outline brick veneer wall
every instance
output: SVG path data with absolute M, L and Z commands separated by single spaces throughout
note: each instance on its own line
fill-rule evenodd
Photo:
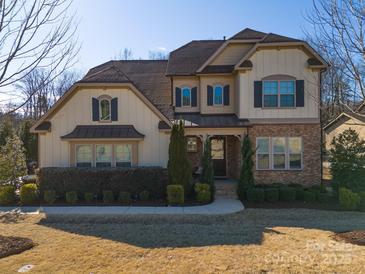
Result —
M 190 161 L 192 166 L 192 170 L 195 171 L 200 165 L 202 154 L 203 149 L 203 145 L 201 139 L 197 137 L 197 152 L 188 152 L 188 158 Z
M 241 147 L 241 141 L 235 136 L 227 136 L 227 166 L 227 173 L 228 177 L 232 178 L 239 179 L 240 174 L 241 158 L 241 151 L 240 153 Z
M 284 171 L 266 170 L 264 171 L 256 170 L 256 156 L 254 159 L 255 164 L 254 171 L 255 181 L 260 184 L 281 183 L 297 183 L 309 186 L 312 185 L 319 184 L 321 180 L 321 142 L 320 136 L 321 132 L 320 128 L 320 124 L 290 124 L 286 125 L 255 125 L 248 130 L 253 144 L 256 148 L 256 137 L 302 137 L 303 143 L 303 169 L 298 171 L 290 170 Z

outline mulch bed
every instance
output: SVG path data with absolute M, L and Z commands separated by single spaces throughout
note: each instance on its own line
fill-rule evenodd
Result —
M 305 202 L 301 201 L 285 202 L 280 201 L 271 203 L 269 202 L 256 203 L 252 202 L 244 201 L 243 203 L 246 209 L 247 208 L 264 208 L 271 209 L 275 208 L 279 209 L 300 208 L 314 209 L 325 210 L 335 210 L 337 211 L 342 210 L 341 209 L 338 203 L 334 202 L 319 203 L 317 202 Z
M 340 241 L 344 241 L 344 242 L 353 244 L 365 246 L 365 230 L 362 230 L 358 231 L 352 231 L 348 232 L 336 233 L 333 237 L 335 240 Z
M 19 237 L 11 237 L 1 236 L 0 234 L 0 258 L 6 257 L 11 255 L 18 254 L 33 247 L 35 245 L 31 239 Z

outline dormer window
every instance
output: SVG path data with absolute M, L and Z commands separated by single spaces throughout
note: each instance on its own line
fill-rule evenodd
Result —
M 187 87 L 183 87 L 185 88 L 182 88 L 182 106 L 185 107 L 190 107 L 191 105 L 191 89 Z
M 111 119 L 111 103 L 109 99 L 103 98 L 102 100 L 101 98 L 99 102 L 100 106 L 100 112 L 99 110 L 100 116 L 100 121 L 110 121 Z
M 223 87 L 221 85 L 218 85 L 214 86 L 214 105 L 223 105 Z

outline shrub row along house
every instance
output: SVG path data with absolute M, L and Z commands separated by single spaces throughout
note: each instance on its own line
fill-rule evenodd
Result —
M 227 40 L 194 40 L 171 52 L 169 60 L 146 60 L 110 61 L 93 68 L 78 82 L 32 127 L 31 131 L 39 135 L 39 167 L 97 167 L 166 166 L 168 161 L 169 136 L 172 124 L 177 120 L 184 119 L 188 153 L 194 170 L 200 166 L 203 143 L 206 138 L 211 138 L 214 176 L 238 178 L 240 171 L 240 151 L 242 136 L 249 134 L 256 149 L 254 177 L 258 183 L 289 182 L 310 185 L 319 183 L 321 178 L 321 136 L 319 112 L 320 90 L 320 73 L 327 68 L 327 63 L 306 42 L 272 33 L 265 33 L 246 28 Z

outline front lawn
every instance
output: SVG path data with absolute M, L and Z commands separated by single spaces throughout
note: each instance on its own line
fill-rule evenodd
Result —
M 365 259 L 365 246 L 351 244 L 335 239 L 335 232 L 365 229 L 365 214 L 357 212 L 342 212 L 305 209 L 247 209 L 240 213 L 221 216 L 129 216 L 107 217 L 69 216 L 47 217 L 40 215 L 14 217 L 8 215 L 0 217 L 0 232 L 5 236 L 18 236 L 32 239 L 37 246 L 20 254 L 7 257 L 0 260 L 0 273 L 13 273 L 26 264 L 34 265 L 31 273 L 92 273 L 223 273 L 272 272 L 276 273 L 295 272 L 307 273 L 322 272 L 347 272 L 360 273 L 364 271 Z

